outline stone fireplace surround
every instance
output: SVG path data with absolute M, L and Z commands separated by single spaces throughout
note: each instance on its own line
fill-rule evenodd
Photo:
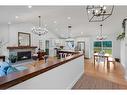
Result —
M 7 47 L 7 48 L 9 51 L 9 55 L 13 54 L 13 55 L 17 56 L 17 62 L 20 61 L 27 60 L 31 59 L 32 54 L 36 52 L 35 51 L 37 47 L 35 46 L 31 46 L 33 47 Z

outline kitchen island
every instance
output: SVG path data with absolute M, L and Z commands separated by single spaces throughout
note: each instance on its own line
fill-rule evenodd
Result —
M 44 63 L 44 61 L 39 61 L 35 64 L 36 63 L 23 65 L 29 68 L 25 70 L 20 72 L 16 72 L 3 77 L 0 77 L 0 89 L 71 89 L 81 76 L 84 72 L 84 55 L 80 53 L 79 53 L 71 56 L 69 56 L 65 58 L 60 59 L 54 58 L 49 58 L 47 63 Z

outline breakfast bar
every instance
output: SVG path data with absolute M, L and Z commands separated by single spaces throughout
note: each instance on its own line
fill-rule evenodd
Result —
M 25 66 L 29 69 L 27 69 L 22 71 L 16 72 L 13 73 L 6 76 L 0 77 L 0 89 L 71 89 L 81 76 L 84 72 L 84 55 L 80 53 L 69 56 L 65 58 L 58 59 L 54 57 L 48 58 L 48 62 L 46 63 L 45 64 L 43 60 L 33 63 L 22 65 Z

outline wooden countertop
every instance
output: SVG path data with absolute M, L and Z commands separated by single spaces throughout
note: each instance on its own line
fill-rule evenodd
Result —
M 58 50 L 58 53 L 69 53 L 76 54 L 80 52 L 78 51 L 66 50 Z
M 45 72 L 50 70 L 63 64 L 66 64 L 67 62 L 72 60 L 81 56 L 83 56 L 83 54 L 75 54 L 73 55 L 65 58 L 61 61 L 60 59 L 54 58 L 49 58 L 48 63 L 45 64 L 44 61 L 41 61 L 37 62 L 35 66 L 33 66 L 34 64 L 35 63 L 31 64 L 33 63 L 25 65 L 26 67 L 27 65 L 28 69 L 23 71 L 13 73 L 6 76 L 0 77 L 0 89 L 6 89 L 17 84 L 29 79 Z

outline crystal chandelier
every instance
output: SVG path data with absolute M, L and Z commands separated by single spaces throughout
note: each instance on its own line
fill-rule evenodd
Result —
M 97 40 L 104 40 L 108 37 L 104 36 L 103 37 L 102 28 L 103 25 L 101 23 L 100 27 L 101 31 L 99 36 L 97 36 Z
M 70 24 L 68 27 L 68 38 L 71 38 L 71 30 L 72 26 Z
M 48 30 L 46 26 L 41 26 L 41 16 L 38 16 L 39 20 L 39 25 L 37 26 L 32 27 L 32 32 L 35 34 L 40 35 L 38 36 L 45 35 L 48 31 Z
M 88 17 L 89 22 L 99 22 L 103 21 L 108 18 L 108 17 L 112 15 L 114 7 L 115 6 L 109 6 L 99 5 L 95 5 L 97 6 L 91 5 L 93 6 L 87 6 L 86 9 Z

